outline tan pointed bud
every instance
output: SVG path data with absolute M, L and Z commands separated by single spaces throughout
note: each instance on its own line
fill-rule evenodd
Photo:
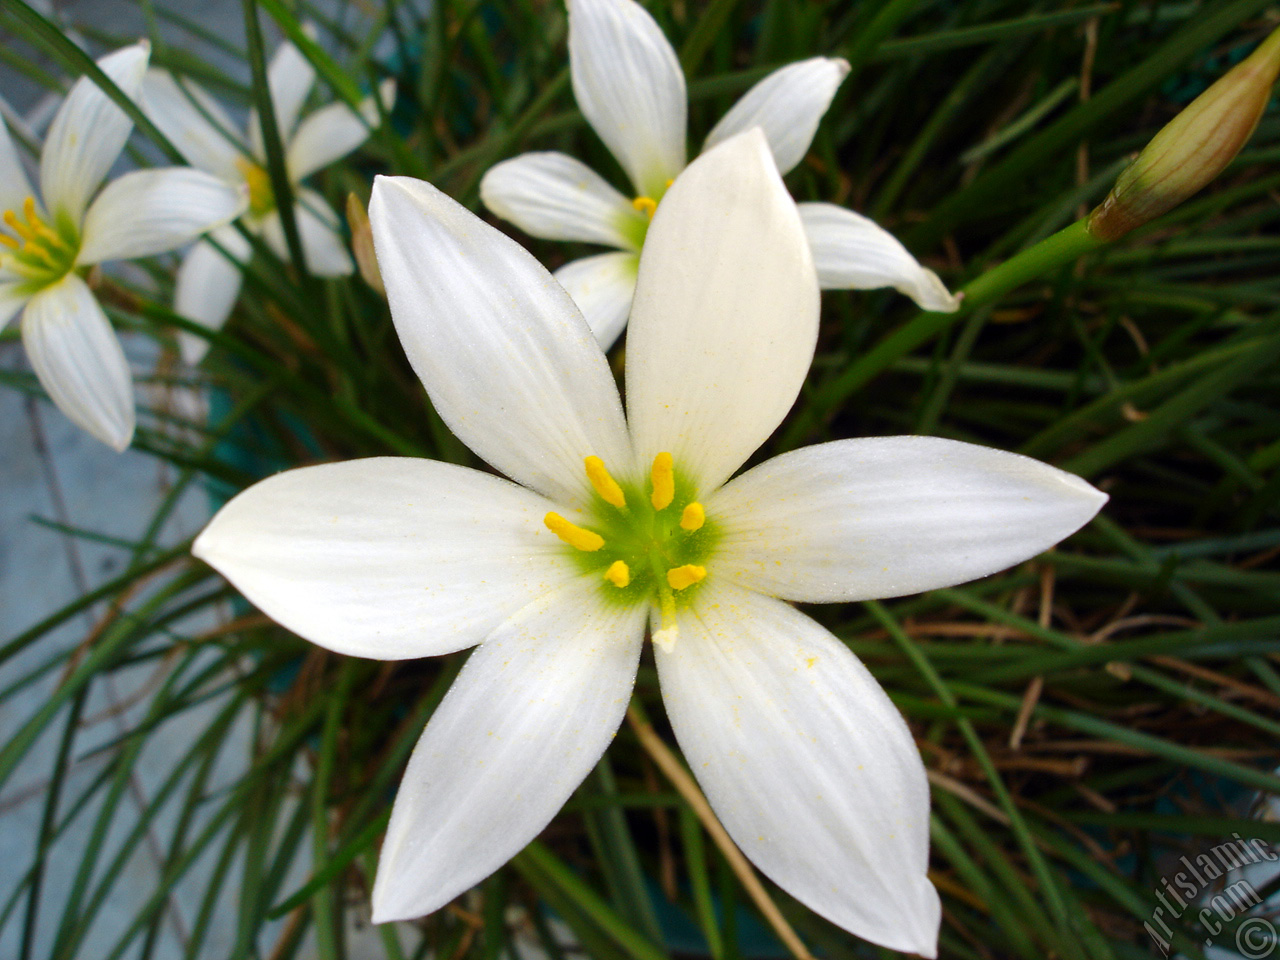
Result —
M 1251 136 L 1265 110 L 1280 69 L 1280 29 L 1275 30 L 1246 58 L 1200 95 L 1160 131 L 1119 178 L 1104 202 L 1090 213 L 1087 224 L 1090 234 L 1110 242 L 1173 209 L 1208 184 L 1233 160 Z
M 365 207 L 354 192 L 347 195 L 346 214 L 352 237 L 352 249 L 360 275 L 369 286 L 385 298 L 386 292 L 376 258 L 370 222 Z

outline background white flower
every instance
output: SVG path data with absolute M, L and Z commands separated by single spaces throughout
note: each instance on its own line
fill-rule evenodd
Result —
M 340 234 L 339 216 L 320 194 L 300 184 L 306 177 L 352 152 L 366 140 L 381 118 L 373 95 L 362 101 L 358 114 L 342 102 L 329 104 L 298 120 L 315 81 L 315 70 L 294 44 L 285 41 L 277 50 L 268 66 L 268 84 L 279 133 L 284 143 L 286 169 L 295 200 L 294 214 L 308 270 L 319 277 L 351 274 L 353 265 Z M 146 114 L 192 165 L 248 189 L 251 202 L 241 224 L 261 237 L 282 260 L 290 259 L 281 219 L 267 171 L 262 129 L 256 111 L 251 111 L 244 136 L 218 103 L 194 82 L 154 69 L 145 74 L 140 102 Z M 248 260 L 252 247 L 236 229 L 228 226 L 210 235 L 217 245 L 202 240 L 185 257 L 176 280 L 175 311 L 216 331 L 224 325 L 239 295 L 242 280 L 240 264 Z M 197 364 L 209 346 L 204 338 L 180 332 L 180 345 L 185 361 Z M 385 109 L 391 109 L 395 91 L 394 80 L 385 80 L 378 90 Z
M 31 363 L 46 392 L 71 420 L 119 451 L 131 443 L 135 421 L 131 378 L 126 358 L 106 316 L 84 279 L 90 267 L 109 260 L 145 257 L 174 249 L 241 214 L 248 194 L 207 173 L 180 167 L 126 173 L 98 192 L 99 185 L 120 154 L 133 128 L 129 116 L 86 76 L 75 82 L 51 123 L 39 161 L 40 198 L 32 189 L 4 122 L 0 122 L 0 327 L 22 309 L 22 336 Z M 150 48 L 144 41 L 99 59 L 98 66 L 127 96 L 136 96 L 147 64 Z
M 586 119 L 623 167 L 637 195 L 630 200 L 580 161 L 558 152 L 524 154 L 491 167 L 481 182 L 481 197 L 487 208 L 535 237 L 593 243 L 619 248 L 622 252 L 594 255 L 565 264 L 554 274 L 582 311 L 606 351 L 625 327 L 635 284 L 638 257 L 654 209 L 686 162 L 687 97 L 685 79 L 675 52 L 652 17 L 633 0 L 568 0 L 571 76 L 576 99 Z M 951 313 L 959 304 L 934 272 L 920 265 L 894 237 L 866 217 L 829 203 L 800 203 L 801 215 L 823 289 L 896 288 L 927 310 Z M 754 85 L 711 130 L 703 150 L 755 126 L 764 132 L 780 172 L 786 174 L 804 158 L 820 121 L 849 68 L 845 60 L 816 57 L 779 68 Z
M 889 698 L 844 644 L 783 600 L 834 601 L 905 594 L 990 573 L 1040 552 L 1091 518 L 1106 498 L 1077 477 L 1020 456 L 947 440 L 910 437 L 835 442 L 786 454 L 725 482 L 774 430 L 797 396 L 817 340 L 818 285 L 802 225 L 758 129 L 713 148 L 678 179 L 656 217 L 642 262 L 628 344 L 626 420 L 605 356 L 572 301 L 527 252 L 424 182 L 380 177 L 369 208 L 378 255 L 400 341 L 443 419 L 473 450 L 516 482 L 432 460 L 380 458 L 289 470 L 240 493 L 212 520 L 193 548 L 271 617 L 316 643 L 343 653 L 389 660 L 447 653 L 480 643 L 421 736 L 402 782 L 382 853 L 374 896 L 375 921 L 414 917 L 435 910 L 497 868 L 538 834 L 596 762 L 622 720 L 648 621 L 662 643 L 656 653 L 665 703 L 689 764 L 736 843 L 777 883 L 829 919 L 877 943 L 933 956 L 940 914 L 937 896 L 927 879 L 929 787 L 909 730 Z

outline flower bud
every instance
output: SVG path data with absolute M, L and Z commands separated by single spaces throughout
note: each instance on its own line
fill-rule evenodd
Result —
M 1280 29 L 1275 30 L 1250 55 L 1200 95 L 1160 131 L 1119 178 L 1104 202 L 1090 213 L 1087 224 L 1089 232 L 1103 241 L 1112 241 L 1167 212 L 1199 191 L 1220 173 L 1250 138 L 1268 103 L 1272 87 L 1280 73 Z
M 352 249 L 360 275 L 369 286 L 385 298 L 386 292 L 375 255 L 370 222 L 364 206 L 355 193 L 350 193 L 347 198 L 346 213 L 352 239 Z

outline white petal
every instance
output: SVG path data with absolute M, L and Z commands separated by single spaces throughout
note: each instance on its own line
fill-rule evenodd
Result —
M 21 211 L 27 197 L 33 197 L 34 193 L 3 116 L 0 116 L 0 214 L 7 210 Z
M 553 275 L 574 300 L 603 350 L 607 351 L 617 339 L 626 325 L 634 292 L 639 258 L 637 254 L 624 252 L 602 254 L 573 261 L 559 268 Z
M 321 195 L 309 189 L 301 188 L 296 191 L 297 202 L 295 214 L 308 270 L 315 275 L 325 277 L 345 276 L 353 273 L 354 265 L 341 233 L 339 216 Z
M 627 173 L 639 194 L 660 198 L 668 181 L 676 177 L 686 164 L 687 96 L 683 72 L 675 52 L 652 17 L 633 0 L 569 0 L 569 43 L 572 83 L 578 107 Z
M 265 613 L 305 639 L 344 654 L 390 660 L 445 654 L 477 643 L 514 611 L 581 574 L 564 547 L 542 524 L 553 504 L 503 479 L 452 464 L 413 458 L 371 458 L 288 470 L 248 488 L 223 507 L 196 540 L 192 552 L 216 568 Z
M 941 907 L 927 876 L 929 793 L 923 765 L 905 721 L 869 672 L 839 641 L 811 619 L 779 601 L 717 583 L 714 569 L 691 608 L 679 615 L 679 636 L 670 652 L 655 650 L 664 701 L 681 749 L 721 822 L 746 855 L 780 887 L 839 926 L 880 945 L 934 957 Z
M 906 436 L 836 441 L 805 448 L 765 461 L 717 492 L 704 506 L 724 531 L 716 568 L 723 576 L 752 589 L 797 601 L 829 602 L 894 597 L 964 582 L 1002 570 L 1040 553 L 1077 530 L 1095 515 L 1108 498 L 1078 477 L 1018 454 L 940 438 Z
M 387 290 L 392 316 L 405 351 L 444 421 L 478 455 L 512 478 L 568 506 L 583 506 L 591 494 L 583 466 L 584 457 L 598 455 L 616 472 L 631 464 L 626 428 L 612 374 L 593 334 L 567 294 L 524 249 L 425 182 L 402 177 L 376 178 L 369 211 L 379 265 Z
M 17 312 L 30 297 L 28 290 L 28 284 L 22 281 L 0 281 L 0 330 L 4 329 Z
M 870 289 L 892 287 L 914 300 L 922 309 L 935 312 L 953 312 L 959 308 L 959 299 L 950 293 L 936 274 L 918 263 L 896 238 L 869 219 L 844 208 L 824 203 L 800 203 L 798 207 L 811 248 L 822 289 Z
M 341 235 L 338 216 L 331 206 L 317 192 L 304 188 L 296 189 L 297 202 L 294 207 L 294 214 L 308 271 L 317 276 L 330 277 L 349 275 L 355 267 Z M 263 238 L 282 260 L 288 260 L 290 255 L 279 211 L 273 211 L 264 218 L 261 225 Z
M 580 241 L 638 251 L 647 223 L 644 216 L 629 201 L 602 178 L 579 161 L 562 153 L 543 152 L 524 154 L 496 165 L 485 174 L 480 187 L 482 201 L 490 211 L 514 224 L 529 235 L 548 239 Z
M 131 443 L 135 423 L 131 375 L 124 353 L 107 317 L 84 282 L 74 272 L 31 298 L 26 307 L 21 326 L 24 344 L 31 363 L 44 389 L 67 417 L 101 441 L 121 452 Z
M 344 157 L 365 142 L 380 122 L 380 113 L 374 97 L 368 96 L 361 102 L 359 114 L 343 103 L 332 103 L 315 111 L 301 122 L 286 148 L 286 165 L 291 179 L 296 182 Z M 395 86 L 394 80 L 387 80 L 379 87 L 379 95 L 388 111 L 394 102 Z
M 240 142 L 235 124 L 218 103 L 193 81 L 185 79 L 180 83 L 167 71 L 152 69 L 146 72 L 141 89 L 141 106 L 146 114 L 191 165 L 229 180 L 244 179 L 238 164 L 246 158 L 247 147 Z
M 267 74 L 268 86 L 280 138 L 284 144 L 288 143 L 294 131 L 301 109 L 311 90 L 315 77 L 315 71 L 311 64 L 294 44 L 286 40 L 280 45 L 268 66 Z M 265 160 L 265 150 L 261 125 L 256 109 L 251 111 L 248 126 L 252 151 L 259 160 Z
M 242 264 L 250 258 L 251 244 L 233 227 L 223 227 L 209 234 L 224 250 L 205 240 L 198 241 L 183 259 L 176 276 L 174 311 L 216 332 L 223 327 L 238 297 L 242 281 Z M 190 365 L 198 364 L 210 347 L 207 340 L 184 331 L 178 331 L 179 347 L 184 361 Z
M 81 249 L 77 258 L 77 265 L 89 265 L 108 260 L 146 257 L 184 245 L 212 229 L 224 225 L 242 213 L 247 205 L 247 189 L 206 172 L 184 167 L 128 172 L 106 186 L 90 206 L 85 216 Z
M 89 77 L 81 77 L 73 86 L 52 121 L 43 148 L 40 169 L 41 190 L 46 207 L 55 217 L 64 216 L 79 226 L 89 200 L 119 155 L 132 129 L 132 121 Z M 149 44 L 142 42 L 121 49 L 97 61 L 98 65 L 126 96 L 137 99 L 149 55 Z
M 779 424 L 794 402 L 812 359 L 817 333 L 820 291 L 795 205 L 784 188 L 762 133 L 755 129 L 722 143 L 693 162 L 658 206 L 641 259 L 627 342 L 626 377 L 629 420 L 640 462 L 647 465 L 658 452 L 669 451 L 705 494 L 735 471 Z
M 764 132 L 781 173 L 786 174 L 801 161 L 808 150 L 820 121 L 826 112 L 837 89 L 850 70 L 849 64 L 844 59 L 816 57 L 775 70 L 752 87 L 715 126 L 706 139 L 704 151 L 736 134 L 757 126 Z
M 374 923 L 413 918 L 434 911 L 497 869 L 539 834 L 602 755 L 623 717 L 634 681 L 644 629 L 645 606 L 613 608 L 600 604 L 598 577 L 586 577 L 531 604 L 495 630 L 472 655 L 430 721 L 411 758 L 398 792 L 382 851 L 373 896 Z

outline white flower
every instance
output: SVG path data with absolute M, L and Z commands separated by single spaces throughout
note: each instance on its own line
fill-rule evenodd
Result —
M 875 942 L 933 956 L 941 912 L 927 877 L 929 795 L 924 770 L 906 723 L 870 674 L 839 640 L 784 601 L 829 602 L 901 595 L 983 576 L 1034 555 L 1086 523 L 1106 498 L 1082 480 L 1021 456 L 948 440 L 914 437 L 837 441 L 785 454 L 728 480 L 778 425 L 797 395 L 815 348 L 820 294 L 801 222 L 757 129 L 711 149 L 678 178 L 655 217 L 641 263 L 626 355 L 627 417 L 602 350 L 568 295 L 526 251 L 427 184 L 406 178 L 378 178 L 369 212 L 397 333 L 442 418 L 476 453 L 515 481 L 428 459 L 379 458 L 296 469 L 263 481 L 230 501 L 197 539 L 195 549 L 266 613 L 312 642 L 343 653 L 385 659 L 436 656 L 479 644 L 432 718 L 407 767 L 387 833 L 373 896 L 376 922 L 432 912 L 492 872 L 539 833 L 596 762 L 622 720 L 647 627 L 652 629 L 664 701 L 684 754 L 726 828 L 747 855 L 780 886 L 834 922 Z
M 630 200 L 580 161 L 558 152 L 527 153 L 492 167 L 481 181 L 481 198 L 489 209 L 534 237 L 599 244 L 621 249 L 566 263 L 554 275 L 576 301 L 604 349 L 609 349 L 625 326 L 632 302 L 638 259 L 653 212 L 668 186 L 686 165 L 686 86 L 677 55 L 649 13 L 632 0 L 569 0 L 569 51 L 573 87 L 580 110 L 629 176 L 637 196 Z M 952 313 L 960 304 L 933 271 L 921 266 L 893 236 L 866 217 L 829 203 L 800 203 L 799 208 L 823 289 L 896 288 L 927 310 Z M 841 59 L 816 57 L 775 70 L 750 89 L 708 134 L 703 150 L 754 126 L 763 130 L 781 174 L 786 174 L 804 158 L 821 119 L 850 67 Z
M 315 81 L 314 69 L 293 43 L 283 43 L 268 66 L 268 85 L 279 131 L 284 144 L 286 170 L 295 199 L 294 214 L 308 270 L 319 277 L 351 274 L 353 266 L 340 234 L 338 215 L 320 194 L 299 184 L 308 176 L 352 152 L 364 142 L 379 119 L 378 105 L 371 95 L 362 102 L 358 113 L 342 103 L 327 104 L 299 122 L 299 115 Z M 251 112 L 244 137 L 217 102 L 196 84 L 155 69 L 148 71 L 142 85 L 141 107 L 190 164 L 248 189 L 251 203 L 242 225 L 262 238 L 282 260 L 290 258 L 283 227 L 270 181 L 261 125 L 255 110 Z M 249 259 L 252 247 L 236 229 L 227 226 L 210 236 L 222 250 L 205 240 L 195 245 L 185 258 L 176 277 L 175 311 L 213 330 L 222 329 L 241 290 L 241 264 Z M 185 361 L 197 364 L 207 350 L 207 340 L 181 332 L 180 345 Z M 378 95 L 388 110 L 394 98 L 394 80 L 383 82 Z
M 240 215 L 248 197 L 209 174 L 180 167 L 127 173 L 97 191 L 133 130 L 130 118 L 86 76 L 76 81 L 50 124 L 39 162 L 40 198 L 32 189 L 4 121 L 0 124 L 0 328 L 25 305 L 21 322 L 22 337 L 32 365 L 47 394 L 72 421 L 119 451 L 130 444 L 136 419 L 128 363 L 109 321 L 84 279 L 90 267 L 108 260 L 140 258 L 171 250 Z M 137 92 L 147 65 L 149 46 L 144 42 L 115 51 L 97 64 L 127 96 Z

